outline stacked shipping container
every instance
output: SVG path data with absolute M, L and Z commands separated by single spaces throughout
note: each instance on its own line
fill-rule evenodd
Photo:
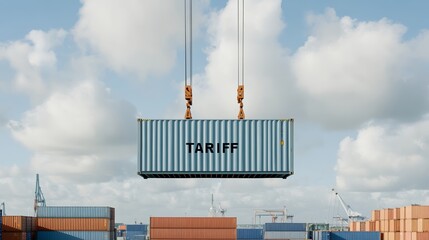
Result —
M 20 216 L 2 216 L 2 232 L 1 236 L 3 240 L 31 240 L 35 239 L 36 222 L 36 218 L 32 217 Z
M 273 239 L 280 240 L 286 239 L 291 240 L 306 240 L 307 238 L 307 228 L 306 223 L 266 223 L 264 227 L 264 239 L 269 240 L 275 240 Z
M 113 240 L 115 236 L 114 231 L 115 212 L 113 208 L 107 207 L 39 207 L 37 214 L 38 219 L 37 224 L 37 234 L 38 240 L 56 240 L 60 239 L 87 240 Z
M 371 220 L 364 222 L 351 222 L 349 225 L 351 231 L 379 231 L 383 233 L 384 240 L 429 240 L 429 206 L 423 206 L 413 205 L 404 207 L 378 210 L 373 210 L 371 216 Z
M 237 238 L 237 234 L 236 230 L 237 226 L 237 222 L 236 218 L 228 217 L 150 217 L 150 240 L 179 239 L 185 240 L 186 239 L 221 239 L 228 240 Z
M 314 232 L 313 233 L 313 240 L 380 240 L 381 238 L 381 233 L 379 232 L 346 232 L 348 231 L 340 232 L 316 231 Z
M 148 225 L 140 224 L 127 224 L 125 227 L 125 229 L 124 240 L 145 240 L 148 233 Z
M 237 229 L 237 240 L 263 240 L 263 229 Z

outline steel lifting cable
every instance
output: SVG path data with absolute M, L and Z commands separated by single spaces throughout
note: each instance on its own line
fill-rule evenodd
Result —
M 185 17 L 184 15 L 185 25 L 185 52 L 184 56 L 185 60 L 185 92 L 186 108 L 185 119 L 192 119 L 191 109 L 192 101 L 192 0 L 188 0 L 184 0 L 184 9 Z M 189 47 L 187 46 L 188 44 L 188 30 L 187 26 L 189 23 Z M 189 85 L 188 82 L 188 69 L 189 71 Z M 189 11 L 187 11 L 187 10 L 189 6 Z M 188 50 L 189 52 L 189 57 L 188 54 Z M 188 16 L 189 13 L 189 18 Z M 189 65 L 188 63 L 189 60 Z
M 241 29 L 240 27 L 240 0 L 237 0 L 237 74 L 238 81 L 237 96 L 237 102 L 239 103 L 240 111 L 239 109 L 238 120 L 245 119 L 245 115 L 243 107 L 244 91 L 244 0 L 242 0 L 242 15 L 241 13 L 242 20 L 241 25 L 242 23 Z M 241 66 L 240 63 L 240 31 L 241 30 Z M 241 71 L 241 82 L 240 79 L 240 69 Z

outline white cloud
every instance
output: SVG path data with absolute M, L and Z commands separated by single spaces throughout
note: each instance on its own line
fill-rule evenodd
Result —
M 398 191 L 408 189 L 427 189 L 427 183 L 429 180 L 427 173 L 429 166 L 429 152 L 427 146 L 429 146 L 429 118 L 427 117 L 416 123 L 388 126 L 371 124 L 360 130 L 356 138 L 349 137 L 342 140 L 338 154 L 338 158 L 336 167 L 337 177 L 337 184 L 340 188 L 355 191 Z
M 14 137 L 20 142 L 35 153 L 32 159 L 32 167 L 41 173 L 46 173 L 59 179 L 72 179 L 78 181 L 105 181 L 114 176 L 121 176 L 124 169 L 129 169 L 131 164 L 129 160 L 134 155 L 135 141 L 135 110 L 133 106 L 124 101 L 116 99 L 104 88 L 103 84 L 85 81 L 70 89 L 53 93 L 46 102 L 25 113 L 23 119 L 19 121 L 10 121 L 9 126 Z
M 183 13 L 184 6 L 183 1 L 171 0 L 167 1 L 137 0 L 118 1 L 112 0 L 84 0 L 82 8 L 80 10 L 80 18 L 74 29 L 75 38 L 84 46 L 88 46 L 102 57 L 110 67 L 119 72 L 126 73 L 130 72 L 138 74 L 143 78 L 155 74 L 164 74 L 170 70 L 175 63 L 177 51 L 177 47 L 183 45 L 184 32 L 183 28 L 184 24 Z M 196 30 L 201 19 L 201 9 L 206 4 L 200 2 L 196 4 L 194 9 Z
M 427 53 L 429 45 L 422 40 L 426 38 L 420 35 L 413 41 L 404 41 L 403 36 L 406 30 L 405 26 L 394 23 L 386 19 L 372 22 L 364 22 L 346 17 L 338 17 L 333 9 L 328 9 L 324 15 L 309 15 L 308 19 L 312 30 L 305 45 L 301 47 L 293 57 L 292 66 L 299 88 L 303 92 L 305 99 L 305 108 L 307 117 L 324 125 L 335 128 L 350 127 L 356 126 L 370 119 L 385 118 L 404 119 L 408 120 L 419 118 L 427 110 L 427 83 L 422 76 L 417 74 L 425 70 L 428 54 L 418 59 L 414 57 L 416 52 Z M 410 75 L 410 71 L 417 73 Z M 413 108 L 406 107 L 413 105 Z
M 35 98 L 40 98 L 40 96 L 47 93 L 47 88 L 48 88 L 44 74 L 48 70 L 55 68 L 57 60 L 54 50 L 56 47 L 62 43 L 67 33 L 62 29 L 55 29 L 50 31 L 32 30 L 27 34 L 24 40 L 20 40 L 1 45 L 0 46 L 0 60 L 4 59 L 8 61 L 10 65 L 16 72 L 14 84 L 17 88 Z

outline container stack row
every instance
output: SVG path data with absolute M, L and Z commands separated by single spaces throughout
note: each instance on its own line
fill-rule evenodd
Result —
M 60 207 L 39 207 L 37 213 L 37 239 L 40 240 L 77 239 L 88 240 L 113 240 L 115 237 L 114 231 L 115 217 L 115 213 L 114 208 L 106 207 L 82 207 L 62 206 Z
M 379 231 L 383 234 L 384 240 L 429 240 L 429 206 L 412 205 L 398 208 L 393 208 L 378 210 L 373 210 L 371 216 L 371 220 L 363 222 L 351 222 L 349 225 L 351 231 Z
M 37 219 L 33 217 L 21 216 L 2 216 L 1 239 L 6 240 L 34 240 L 36 236 L 35 232 L 36 230 L 36 224 Z
M 284 239 L 293 240 L 306 240 L 308 236 L 307 228 L 307 224 L 305 223 L 266 223 L 264 226 L 264 239 L 267 240 L 286 240 Z
M 202 240 L 207 239 L 219 239 L 228 240 L 237 239 L 237 219 L 233 217 L 150 217 L 150 239 L 153 240 L 180 239 L 184 240 L 189 239 L 198 239 Z

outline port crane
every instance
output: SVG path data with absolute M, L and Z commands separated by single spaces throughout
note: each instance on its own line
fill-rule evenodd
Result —
M 46 205 L 46 201 L 43 194 L 42 190 L 40 186 L 39 178 L 39 174 L 36 174 L 36 184 L 35 191 L 34 208 L 35 216 L 37 216 L 37 211 L 40 206 L 45 207 Z
M 279 221 L 283 223 L 289 220 L 292 222 L 293 222 L 293 217 L 295 216 L 287 214 L 286 207 L 282 208 L 284 209 L 256 209 L 254 212 L 254 223 L 255 225 L 258 218 L 259 220 L 259 225 L 261 222 L 261 217 L 271 217 L 273 223 L 277 222 L 278 218 L 281 217 Z
M 6 211 L 5 202 L 2 202 L 1 205 L 2 212 L 2 216 L 6 216 Z
M 343 221 L 347 221 L 348 223 L 348 220 L 355 221 L 361 221 L 365 219 L 361 214 L 355 211 L 347 204 L 345 202 L 342 198 L 339 193 L 334 190 L 336 189 L 332 189 L 332 192 L 336 195 L 340 202 L 347 215 L 348 219 L 345 219 L 339 218 Z

